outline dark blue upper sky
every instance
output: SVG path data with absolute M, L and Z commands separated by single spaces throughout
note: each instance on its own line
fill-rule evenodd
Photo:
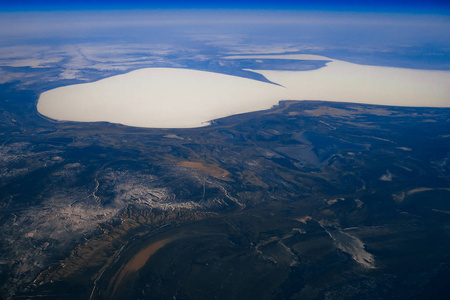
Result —
M 239 0 L 225 1 L 221 0 L 215 1 L 207 0 L 185 1 L 178 0 L 164 1 L 124 0 L 78 0 L 74 1 L 60 0 L 0 0 L 0 10 L 5 11 L 37 11 L 60 10 L 87 10 L 130 9 L 200 9 L 204 8 L 209 9 L 284 9 L 307 10 L 348 11 L 398 12 L 416 12 L 450 14 L 450 0 L 379 0 L 321 0 L 317 1 L 307 0 L 280 0 L 276 1 L 260 0 Z

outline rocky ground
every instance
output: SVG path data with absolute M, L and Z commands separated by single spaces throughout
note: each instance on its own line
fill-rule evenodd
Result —
M 270 110 L 234 116 L 214 121 L 211 126 L 195 129 L 148 129 L 101 123 L 53 122 L 30 114 L 18 114 L 19 108 L 28 107 L 20 98 L 30 96 L 24 89 L 0 114 L 0 275 L 1 297 L 92 299 L 120 298 L 125 294 L 132 298 L 173 299 L 279 299 L 416 298 L 443 297 L 448 294 L 443 285 L 450 276 L 448 249 L 450 218 L 450 109 L 392 107 L 306 101 L 286 101 Z M 8 96 L 8 87 L 3 86 L 3 94 Z

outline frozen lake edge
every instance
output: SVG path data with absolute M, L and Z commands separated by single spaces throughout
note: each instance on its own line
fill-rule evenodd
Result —
M 44 92 L 40 95 L 37 105 L 38 112 L 48 118 L 63 121 L 94 122 L 108 122 L 138 127 L 161 128 L 190 128 L 206 126 L 212 120 L 236 114 L 268 109 L 278 104 L 280 100 L 317 100 L 400 106 L 450 107 L 450 71 L 434 71 L 360 65 L 329 59 L 326 67 L 308 71 L 295 71 L 251 70 L 263 75 L 271 81 L 281 85 L 279 86 L 251 79 L 199 70 L 166 68 L 146 68 L 111 77 L 94 82 L 61 87 Z M 310 55 L 278 55 L 276 56 L 253 56 L 250 58 L 315 59 Z M 327 59 L 318 55 L 316 59 Z

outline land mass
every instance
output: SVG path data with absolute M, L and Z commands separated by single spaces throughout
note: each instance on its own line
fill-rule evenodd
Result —
M 168 298 L 203 299 L 271 299 L 352 298 L 447 297 L 448 291 L 443 284 L 450 276 L 449 238 L 450 134 L 450 109 L 399 107 L 313 101 L 284 101 L 271 109 L 214 120 L 210 126 L 200 128 L 174 129 L 133 128 L 115 124 L 62 122 L 54 123 L 42 118 L 27 118 L 11 114 L 2 114 L 1 167 L 2 231 L 1 238 L 2 298 L 37 297 L 75 299 Z

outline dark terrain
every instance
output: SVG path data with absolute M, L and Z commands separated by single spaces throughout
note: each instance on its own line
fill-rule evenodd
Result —
M 215 121 L 208 127 L 193 129 L 144 129 L 104 123 L 53 122 L 35 115 L 34 104 L 22 100 L 37 96 L 28 90 L 16 91 L 12 85 L 1 85 L 0 136 L 0 298 L 27 299 L 325 299 L 448 299 L 450 273 L 450 109 L 394 107 L 308 101 L 284 101 L 270 110 L 233 116 Z

